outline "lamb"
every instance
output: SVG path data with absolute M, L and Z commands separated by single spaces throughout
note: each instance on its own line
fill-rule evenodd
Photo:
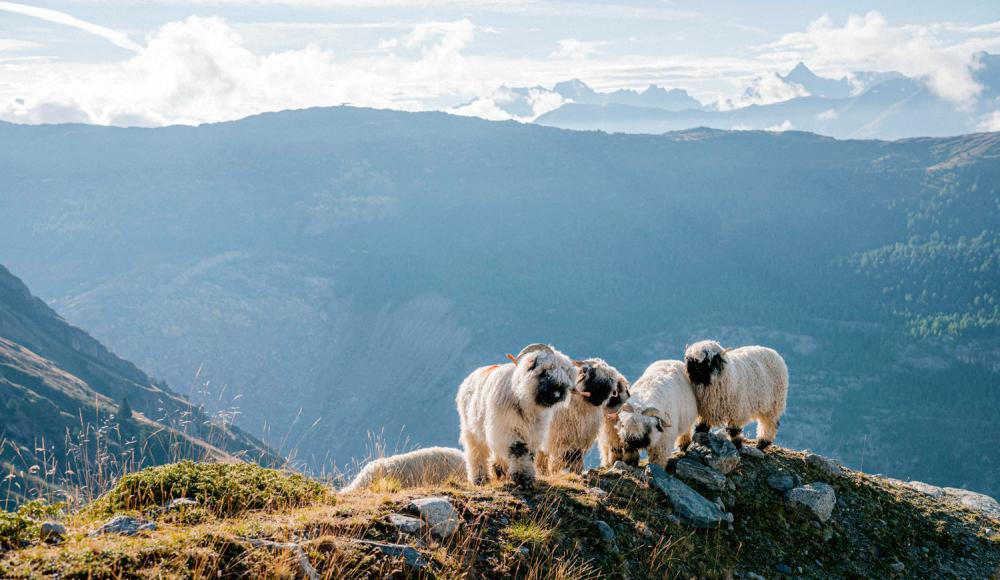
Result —
M 577 371 L 570 358 L 549 345 L 533 344 L 524 348 L 517 357 L 508 355 L 512 363 L 482 367 L 472 372 L 460 385 L 456 400 L 460 417 L 461 441 L 465 454 L 467 477 L 472 484 L 479 485 L 489 480 L 491 470 L 497 478 L 507 475 L 518 487 L 532 487 L 535 479 L 535 456 L 547 437 L 552 418 L 556 411 L 569 405 L 569 398 L 576 390 Z
M 622 407 L 613 429 L 608 429 L 605 437 L 602 441 L 602 460 L 606 464 L 620 459 L 631 465 L 638 465 L 640 450 L 647 449 L 649 462 L 665 468 L 673 447 L 686 448 L 691 440 L 691 429 L 698 415 L 697 403 L 693 390 L 684 373 L 684 362 L 673 360 L 661 360 L 650 365 L 632 387 L 630 397 Z
M 341 489 L 341 493 L 348 493 L 368 489 L 379 479 L 392 479 L 398 481 L 402 488 L 417 487 L 444 483 L 450 479 L 465 477 L 465 461 L 463 452 L 459 449 L 442 447 L 430 447 L 388 457 L 379 458 L 367 463 L 350 484 Z
M 570 405 L 555 412 L 546 442 L 536 458 L 536 466 L 541 473 L 554 473 L 563 469 L 576 473 L 582 473 L 584 456 L 597 438 L 606 412 L 616 413 L 623 401 L 622 394 L 627 397 L 628 381 L 613 367 L 600 358 L 592 358 L 574 362 L 578 370 L 577 387 L 582 396 L 572 398 Z
M 775 350 L 760 346 L 748 346 L 725 350 L 718 342 L 707 340 L 692 345 L 685 350 L 685 372 L 693 387 L 698 403 L 699 419 L 695 431 L 706 432 L 714 425 L 724 425 L 732 441 L 738 447 L 742 447 L 742 428 L 755 419 L 758 423 L 758 448 L 765 449 L 774 441 L 780 424 L 780 418 L 785 409 L 789 377 L 785 361 Z

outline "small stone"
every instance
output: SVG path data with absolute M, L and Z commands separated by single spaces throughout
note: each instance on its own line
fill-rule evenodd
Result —
M 587 488 L 586 492 L 595 496 L 600 499 L 607 498 L 608 492 L 600 488 L 596 487 L 590 487 L 592 488 Z
M 767 478 L 767 482 L 768 486 L 777 491 L 783 493 L 795 487 L 795 481 L 793 476 L 785 470 L 780 470 L 770 474 Z
M 762 459 L 766 457 L 766 454 L 763 450 L 759 449 L 755 446 L 750 446 L 744 445 L 739 451 L 742 456 L 751 457 L 757 459 Z
M 529 548 L 525 546 L 520 546 L 518 550 L 522 557 L 528 557 L 530 554 L 530 550 Z
M 399 544 L 391 544 L 370 540 L 356 539 L 354 543 L 371 546 L 379 550 L 386 555 L 394 557 L 402 557 L 409 566 L 416 568 L 424 568 L 428 566 L 427 560 L 413 547 Z
M 197 506 L 199 502 L 195 499 L 184 497 L 179 498 L 174 498 L 162 506 L 163 511 L 166 512 Z
M 842 475 L 842 469 L 839 464 L 833 460 L 813 453 L 806 454 L 805 460 L 807 464 L 822 471 L 827 475 L 833 477 Z
M 724 503 L 720 497 L 715 497 L 713 501 L 713 502 L 721 511 L 725 511 L 725 507 Z
M 717 433 L 695 433 L 692 444 L 688 448 L 687 454 L 701 461 L 706 465 L 715 469 L 724 475 L 730 473 L 739 464 L 740 454 L 729 439 Z
M 745 574 L 745 578 L 749 580 L 767 580 L 762 576 L 758 574 L 751 572 L 749 572 Z
M 452 536 L 459 529 L 461 522 L 457 512 L 447 497 L 441 496 L 430 497 L 411 500 L 411 505 L 419 514 L 421 519 L 427 523 L 432 534 L 442 539 L 446 539 Z
M 834 536 L 834 532 L 831 529 L 827 528 L 828 529 L 824 529 L 823 533 L 822 538 L 824 542 L 828 542 L 832 540 Z
M 905 563 L 897 561 L 891 564 L 890 567 L 895 573 L 902 573 L 905 569 Z
M 925 554 L 929 553 L 930 551 L 930 549 L 929 548 L 925 546 L 921 546 L 920 549 L 921 552 Z
M 820 523 L 814 520 L 813 520 L 809 522 L 811 526 L 816 529 L 820 529 L 822 527 Z
M 58 522 L 51 521 L 42 522 L 40 529 L 40 538 L 43 542 L 52 543 L 61 543 L 65 538 L 67 531 L 66 527 Z
M 836 503 L 836 496 L 832 487 L 822 482 L 817 482 L 789 490 L 785 495 L 785 503 L 791 506 L 802 506 L 806 508 L 822 522 L 829 520 Z
M 88 535 L 92 537 L 104 534 L 117 534 L 131 536 L 137 535 L 140 531 L 154 531 L 158 528 L 155 523 L 150 521 L 128 516 L 116 516 Z
M 400 531 L 409 534 L 415 534 L 421 529 L 422 523 L 419 519 L 401 514 L 390 514 L 389 519 L 390 523 Z
M 698 462 L 688 458 L 682 458 L 677 463 L 676 476 L 686 482 L 699 484 L 705 488 L 714 491 L 720 492 L 726 490 L 728 486 L 728 482 L 725 476 L 717 470 Z
M 602 520 L 596 520 L 595 525 L 602 540 L 607 543 L 613 543 L 615 539 L 616 535 L 612 527 L 606 522 Z
M 614 462 L 612 466 L 612 470 L 623 473 L 628 473 L 632 471 L 632 467 L 620 460 Z
M 665 519 L 668 523 L 675 524 L 680 524 L 681 522 L 679 518 L 673 514 L 668 514 L 665 518 Z
M 793 571 L 792 571 L 791 567 L 783 563 L 779 563 L 775 565 L 776 571 L 783 574 L 791 575 Z

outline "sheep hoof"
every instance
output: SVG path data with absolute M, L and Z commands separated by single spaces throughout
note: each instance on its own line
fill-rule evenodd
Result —
M 735 437 L 737 438 L 731 438 L 731 441 L 737 450 L 741 449 L 743 446 L 743 439 L 739 437 Z
M 710 431 L 710 425 L 707 423 L 698 423 L 695 427 L 695 432 L 698 433 L 706 433 Z
M 756 447 L 761 450 L 765 450 L 766 449 L 770 446 L 772 442 L 770 440 L 762 439 L 757 442 Z
M 534 477 L 529 474 L 521 472 L 511 473 L 511 479 L 515 486 L 522 489 L 531 489 L 534 485 Z

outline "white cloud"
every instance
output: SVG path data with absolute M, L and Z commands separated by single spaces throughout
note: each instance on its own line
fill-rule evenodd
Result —
M 528 90 L 526 95 L 502 86 L 486 97 L 478 98 L 466 104 L 450 110 L 454 114 L 479 117 L 490 120 L 514 120 L 527 123 L 550 111 L 554 110 L 567 102 L 561 95 L 550 90 L 542 88 L 532 88 Z
M 786 119 L 782 123 L 765 128 L 765 131 L 776 132 L 783 132 L 795 129 L 791 121 Z
M 776 73 L 769 73 L 753 79 L 750 84 L 739 97 L 720 100 L 717 104 L 718 110 L 729 110 L 754 105 L 763 105 L 788 100 L 796 97 L 805 96 L 809 94 L 801 85 L 784 82 Z
M 583 41 L 572 38 L 558 40 L 558 49 L 552 53 L 550 57 L 561 59 L 584 59 L 600 52 L 601 48 L 609 44 L 607 41 Z
M 958 103 L 968 102 L 978 94 L 980 87 L 973 79 L 969 68 L 973 63 L 972 52 L 958 44 L 948 44 L 936 35 L 936 29 L 931 26 L 894 27 L 876 10 L 863 15 L 850 15 L 843 26 L 837 26 L 830 16 L 825 15 L 810 23 L 806 31 L 786 34 L 777 41 L 762 47 L 765 52 L 778 52 L 785 58 L 793 56 L 821 69 L 858 70 L 897 70 L 905 75 L 923 78 L 938 95 Z
M 1000 131 L 1000 110 L 996 110 L 983 117 L 975 128 L 977 131 L 992 132 Z
M 0 1 L 0 10 L 41 19 L 47 21 L 76 28 L 103 38 L 120 47 L 135 52 L 141 50 L 140 46 L 129 39 L 127 35 L 121 32 L 78 19 L 63 12 L 11 2 Z
M 14 52 L 28 50 L 42 46 L 37 43 L 18 39 L 8 39 L 0 38 L 0 53 L 5 52 Z
M 829 121 L 834 120 L 838 118 L 838 112 L 834 109 L 828 109 L 816 115 L 816 119 L 820 121 Z

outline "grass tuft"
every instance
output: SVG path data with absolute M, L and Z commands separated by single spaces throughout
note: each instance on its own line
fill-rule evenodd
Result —
M 109 515 L 126 511 L 142 511 L 161 506 L 172 499 L 185 497 L 198 500 L 200 507 L 217 516 L 233 516 L 250 511 L 294 508 L 325 501 L 332 502 L 335 497 L 327 487 L 300 475 L 261 467 L 251 463 L 197 463 L 187 461 L 145 469 L 125 476 L 107 493 L 92 504 L 90 512 L 97 515 Z

